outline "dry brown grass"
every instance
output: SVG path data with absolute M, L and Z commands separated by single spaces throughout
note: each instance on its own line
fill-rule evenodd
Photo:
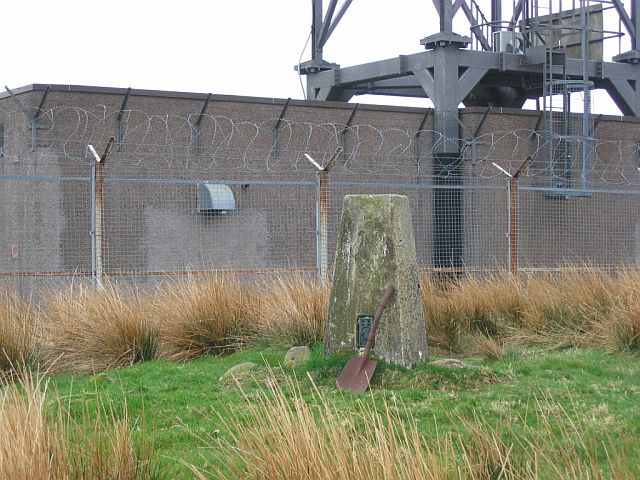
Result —
M 640 298 L 636 295 L 630 297 L 620 298 L 609 308 L 605 310 L 593 309 L 587 314 L 591 321 L 589 327 L 593 344 L 611 351 L 619 351 L 627 353 L 640 353 Z
M 304 480 L 346 480 L 393 479 L 399 480 L 452 479 L 487 480 L 501 479 L 524 480 L 561 478 L 565 479 L 636 478 L 640 471 L 636 456 L 640 450 L 640 441 L 632 435 L 624 438 L 593 437 L 586 419 L 583 423 L 577 414 L 568 412 L 550 398 L 536 399 L 527 414 L 528 418 L 507 419 L 497 422 L 475 417 L 452 416 L 449 421 L 420 428 L 416 419 L 402 406 L 382 400 L 381 404 L 366 397 L 353 408 L 344 409 L 340 401 L 315 390 L 313 399 L 307 402 L 295 381 L 280 385 L 273 376 L 270 389 L 247 397 L 246 404 L 219 415 L 222 427 L 231 436 L 228 441 L 211 440 L 207 445 L 215 454 L 221 467 L 214 472 L 191 467 L 198 479 L 233 479 L 238 478 L 266 480 L 288 478 Z
M 58 294 L 53 294 L 45 299 L 46 320 L 45 324 L 47 353 L 50 361 L 56 370 L 69 368 L 76 372 L 90 373 L 133 364 L 138 362 L 156 358 L 158 339 L 158 330 L 157 325 L 150 315 L 151 300 L 139 293 L 136 289 L 107 284 L 100 290 L 80 285 Z
M 502 335 L 519 323 L 527 303 L 523 285 L 519 280 L 508 273 L 504 273 L 481 279 L 470 277 L 444 283 L 436 283 L 427 276 L 423 277 L 421 287 L 422 288 L 427 329 L 432 342 L 455 352 L 462 347 L 459 343 L 461 334 L 478 333 L 490 336 Z
M 25 370 L 36 369 L 40 352 L 38 332 L 38 312 L 31 304 L 20 297 L 15 291 L 0 289 L 0 384 L 11 382 L 20 376 Z
M 82 427 L 71 418 L 60 404 L 55 410 L 45 400 L 46 388 L 29 377 L 22 387 L 10 387 L 4 390 L 0 397 L 0 478 L 15 480 L 102 480 L 106 479 L 123 480 L 144 480 L 156 478 L 156 469 L 153 461 L 151 444 L 145 441 L 139 446 L 133 441 L 127 417 L 119 420 L 112 416 L 98 415 L 88 427 Z
M 207 472 L 191 467 L 198 479 L 280 479 L 287 478 L 303 480 L 330 479 L 334 480 L 385 479 L 441 479 L 444 472 L 453 470 L 453 451 L 434 451 L 427 449 L 415 424 L 408 426 L 400 420 L 400 415 L 394 405 L 385 404 L 382 412 L 370 410 L 362 402 L 357 409 L 341 410 L 317 391 L 313 405 L 305 400 L 294 383 L 289 383 L 281 389 L 273 379 L 272 390 L 252 396 L 241 414 L 230 412 L 228 416 L 220 417 L 224 430 L 230 432 L 231 441 L 222 446 L 221 460 L 222 470 Z
M 286 346 L 299 345 L 312 345 L 321 339 L 323 335 L 328 303 L 329 288 L 325 285 L 321 285 L 315 280 L 306 276 L 294 276 L 290 277 L 278 277 L 268 281 L 258 288 L 258 301 L 254 303 L 251 313 L 251 322 L 253 329 L 253 341 L 274 343 Z
M 552 344 L 558 346 L 606 346 L 616 350 L 638 351 L 637 338 L 640 306 L 636 300 L 640 292 L 640 271 L 609 272 L 587 269 L 566 269 L 559 272 L 534 274 L 517 278 L 508 274 L 501 274 L 482 279 L 464 278 L 446 283 L 436 283 L 427 277 L 423 278 L 423 296 L 428 332 L 431 343 L 453 351 L 466 350 L 465 337 L 480 333 L 485 336 L 502 339 L 505 343 L 534 344 Z
M 205 277 L 192 277 L 165 285 L 153 294 L 142 295 L 135 289 L 110 285 L 98 290 L 80 285 L 46 297 L 42 311 L 44 338 L 41 343 L 35 327 L 41 314 L 13 293 L 0 292 L 0 370 L 15 376 L 15 365 L 33 364 L 42 343 L 47 360 L 52 360 L 57 369 L 67 368 L 79 372 L 93 372 L 159 357 L 180 361 L 204 355 L 226 354 L 250 344 L 311 345 L 322 339 L 328 301 L 329 288 L 306 276 L 279 277 L 260 284 L 247 284 L 230 274 L 213 274 Z M 589 269 L 568 269 L 560 272 L 533 274 L 517 278 L 507 273 L 484 278 L 463 278 L 442 284 L 425 277 L 421 285 L 430 344 L 453 351 L 470 352 L 480 349 L 485 356 L 501 355 L 512 344 L 550 344 L 558 346 L 594 346 L 631 352 L 640 352 L 640 271 L 606 272 Z
M 254 299 L 251 289 L 232 274 L 212 274 L 204 277 L 189 277 L 183 280 L 166 284 L 154 299 L 152 308 L 154 321 L 159 325 L 161 334 L 161 356 L 171 360 L 181 361 L 205 355 L 218 355 L 232 352 L 243 346 L 247 340 L 248 319 Z

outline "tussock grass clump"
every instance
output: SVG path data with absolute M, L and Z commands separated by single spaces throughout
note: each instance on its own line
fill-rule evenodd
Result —
M 228 441 L 211 441 L 209 448 L 213 450 L 221 467 L 216 471 L 205 471 L 191 466 L 198 479 L 270 479 L 293 478 L 304 480 L 334 479 L 357 480 L 385 478 L 408 480 L 439 479 L 557 479 L 637 478 L 640 468 L 635 459 L 640 450 L 640 441 L 632 434 L 614 440 L 596 431 L 576 414 L 567 411 L 550 398 L 534 399 L 526 418 L 491 422 L 482 418 L 453 415 L 448 422 L 433 424 L 433 428 L 421 429 L 410 411 L 393 402 L 366 397 L 345 411 L 338 398 L 333 400 L 316 389 L 311 400 L 306 400 L 295 381 L 279 385 L 274 378 L 270 388 L 246 398 L 247 405 L 219 416 L 224 428 L 231 435 Z
M 155 298 L 153 306 L 153 315 L 155 320 L 161 327 L 162 342 L 161 349 L 161 356 L 170 360 L 181 361 L 205 355 L 218 355 L 234 352 L 246 343 L 249 313 L 252 309 L 253 297 L 249 288 L 236 277 L 230 274 L 212 274 L 202 277 L 191 277 L 165 285 Z
M 484 335 L 478 335 L 473 337 L 469 349 L 470 353 L 474 355 L 480 356 L 488 360 L 499 360 L 507 358 L 512 359 L 516 359 L 521 356 L 521 352 L 514 346 L 505 345 L 504 340 Z
M 153 448 L 148 440 L 134 442 L 127 418 L 117 419 L 113 416 L 99 415 L 91 420 L 91 425 L 82 427 L 69 415 L 61 404 L 55 409 L 45 400 L 46 388 L 30 377 L 22 387 L 9 387 L 2 392 L 0 399 L 0 478 L 16 480 L 63 480 L 74 479 L 97 480 L 111 479 L 126 480 L 150 480 L 158 477 L 152 454 Z
M 328 285 L 320 284 L 314 279 L 300 275 L 289 277 L 277 277 L 268 281 L 259 287 L 258 294 L 259 298 L 251 312 L 251 322 L 253 326 L 254 341 L 274 343 L 287 346 L 298 345 L 312 345 L 322 339 L 327 311 L 329 291 Z
M 465 350 L 465 337 L 480 334 L 486 337 L 501 339 L 501 344 L 552 344 L 560 347 L 577 346 L 605 346 L 618 350 L 637 351 L 638 318 L 640 307 L 636 299 L 640 294 L 640 273 L 635 271 L 619 272 L 606 272 L 594 269 L 567 269 L 559 272 L 539 273 L 518 277 L 506 273 L 482 279 L 467 277 L 439 284 L 427 277 L 423 278 L 422 287 L 427 328 L 431 343 L 453 351 Z M 488 339 L 472 340 L 472 350 L 484 341 L 484 351 L 494 356 L 486 350 L 492 346 Z
M 45 308 L 47 319 L 45 323 L 48 353 L 55 369 L 64 369 L 68 367 L 77 372 L 90 373 L 128 365 L 157 358 L 159 328 L 150 314 L 150 299 L 142 295 L 134 288 L 107 284 L 102 288 L 97 290 L 91 287 L 76 286 L 59 294 L 55 294 L 45 299 Z
M 26 370 L 37 369 L 40 352 L 37 324 L 38 312 L 31 304 L 20 297 L 15 291 L 0 288 L 0 384 L 11 382 L 20 377 Z
M 587 319 L 585 313 L 589 308 L 606 309 L 626 287 L 610 273 L 592 269 L 583 270 L 566 270 L 559 273 L 544 273 L 533 275 L 526 281 L 527 302 L 523 317 L 523 326 L 530 331 L 548 335 L 553 334 L 563 335 L 569 332 L 574 333 L 582 329 Z
M 640 298 L 633 296 L 633 297 L 620 299 L 609 309 L 605 311 L 593 311 L 589 313 L 592 320 L 590 327 L 597 345 L 613 351 L 640 354 Z
M 466 277 L 462 279 L 437 283 L 429 277 L 423 275 L 421 287 L 428 333 L 432 342 L 449 350 L 458 351 L 462 348 L 460 344 L 460 336 L 464 334 L 477 333 L 492 337 L 503 335 L 511 328 L 520 324 L 527 302 L 524 286 L 519 280 L 508 273 L 504 273 L 485 278 Z
M 27 385 L 26 391 L 20 392 L 16 387 L 9 387 L 3 391 L 0 400 L 0 478 L 23 479 L 38 479 L 61 478 L 64 470 L 60 456 L 60 452 L 63 442 L 55 432 L 49 430 L 46 419 L 44 396 L 35 385 Z

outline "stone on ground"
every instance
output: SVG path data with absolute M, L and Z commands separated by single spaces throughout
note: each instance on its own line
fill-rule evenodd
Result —
M 284 360 L 284 366 L 291 367 L 295 368 L 305 363 L 309 359 L 311 355 L 311 349 L 307 346 L 297 346 L 289 349 L 285 355 Z
M 235 378 L 239 378 L 245 375 L 250 371 L 258 367 L 257 363 L 251 362 L 243 362 L 233 366 L 222 375 L 219 380 L 221 382 L 231 381 Z

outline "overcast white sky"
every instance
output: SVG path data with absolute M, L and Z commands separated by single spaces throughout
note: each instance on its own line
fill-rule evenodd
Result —
M 303 98 L 300 80 L 293 68 L 298 62 L 309 34 L 311 22 L 311 0 L 56 0 L 2 0 L 0 86 L 17 87 L 34 83 L 74 84 L 287 98 Z M 420 39 L 438 30 L 431 0 L 355 0 L 325 48 L 325 59 L 345 66 L 422 51 Z M 380 97 L 364 96 L 351 101 L 374 103 L 394 103 L 427 106 L 427 101 L 418 99 L 386 101 Z M 605 96 L 595 98 L 593 112 L 619 113 Z M 302 61 L 309 59 L 308 48 L 302 57 Z

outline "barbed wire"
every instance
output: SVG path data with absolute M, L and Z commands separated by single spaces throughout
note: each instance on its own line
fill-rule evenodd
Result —
M 339 147 L 344 150 L 334 172 L 346 174 L 375 174 L 413 176 L 433 176 L 438 153 L 444 143 L 459 145 L 461 154 L 458 161 L 452 162 L 449 170 L 440 168 L 439 175 L 461 178 L 498 179 L 507 178 L 493 163 L 512 173 L 529 154 L 535 159 L 522 178 L 535 183 L 560 179 L 571 182 L 579 179 L 614 185 L 640 185 L 639 159 L 640 147 L 636 141 L 589 138 L 566 139 L 525 128 L 485 133 L 472 138 L 449 139 L 430 129 L 417 130 L 366 124 L 318 123 L 272 118 L 260 121 L 252 121 L 211 114 L 198 115 L 156 114 L 130 108 L 121 114 L 118 146 L 111 158 L 122 167 L 194 170 L 217 170 L 287 175 L 313 171 L 314 167 L 305 159 L 304 154 L 309 154 L 321 164 L 329 159 Z M 81 162 L 88 158 L 87 145 L 103 146 L 114 133 L 120 111 L 101 104 L 90 110 L 74 106 L 52 107 L 39 113 L 34 136 L 23 112 L 6 105 L 0 108 L 0 123 L 3 127 L 0 163 L 51 162 L 63 158 Z

